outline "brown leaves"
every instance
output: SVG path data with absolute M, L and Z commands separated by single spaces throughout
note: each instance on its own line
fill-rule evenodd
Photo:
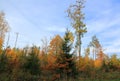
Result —
M 58 54 L 61 52 L 62 42 L 63 42 L 62 38 L 58 35 L 57 35 L 51 40 L 49 48 L 50 48 L 50 49 L 49 53 L 57 55 Z

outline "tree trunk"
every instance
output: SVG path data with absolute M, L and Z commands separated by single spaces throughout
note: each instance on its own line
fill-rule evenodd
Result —
M 79 59 L 80 61 L 81 53 L 81 37 L 79 32 L 78 37 L 78 49 Z

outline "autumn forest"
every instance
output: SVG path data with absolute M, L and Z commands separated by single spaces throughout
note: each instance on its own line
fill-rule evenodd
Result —
M 92 38 L 91 36 L 91 41 L 85 49 L 81 48 L 83 43 L 82 38 L 84 38 L 84 34 L 88 32 L 86 25 L 84 21 L 85 16 L 82 10 L 85 6 L 84 5 L 85 1 L 83 0 L 76 0 L 76 4 L 70 5 L 66 12 L 71 23 L 70 23 L 74 31 L 70 31 L 70 29 L 66 27 L 66 31 L 65 31 L 63 36 L 59 35 L 59 33 L 57 34 L 49 40 L 46 39 L 42 40 L 42 44 L 38 47 L 39 46 L 34 45 L 31 47 L 27 46 L 23 48 L 11 47 L 9 46 L 5 47 L 4 44 L 6 33 L 9 31 L 10 27 L 5 18 L 5 13 L 1 11 L 0 14 L 0 81 L 120 81 L 120 57 L 119 59 L 115 53 L 110 56 L 104 52 L 104 48 L 101 44 L 99 40 L 95 34 Z

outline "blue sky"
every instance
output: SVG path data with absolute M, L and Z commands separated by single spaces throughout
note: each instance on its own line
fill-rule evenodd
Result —
M 14 46 L 16 34 L 14 33 L 18 32 L 19 34 L 17 45 L 17 47 L 23 47 L 27 45 L 31 45 L 34 44 L 40 46 L 41 44 L 41 39 L 45 38 L 45 37 L 49 39 L 55 35 L 60 33 L 61 37 L 64 33 L 66 28 L 71 28 L 69 29 L 73 30 L 71 26 L 70 27 L 70 22 L 68 18 L 67 17 L 66 11 L 70 4 L 74 4 L 75 2 L 75 0 L 0 0 L 0 11 L 4 11 L 6 16 L 6 20 L 7 20 L 11 28 L 10 34 L 10 38 L 9 45 L 13 47 Z M 92 36 L 95 35 L 97 36 L 100 42 L 105 50 L 106 53 L 120 53 L 120 36 L 119 38 L 120 30 L 120 0 L 86 0 L 85 7 L 83 11 L 85 14 L 85 21 L 88 31 L 85 35 L 83 39 L 82 38 L 83 43 L 82 47 L 85 48 L 90 41 Z M 6 38 L 7 40 L 8 35 L 7 33 Z M 6 46 L 6 42 L 5 40 L 5 44 Z

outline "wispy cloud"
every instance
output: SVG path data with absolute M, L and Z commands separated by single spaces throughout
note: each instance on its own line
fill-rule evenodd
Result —
M 86 16 L 89 18 L 86 18 L 86 22 L 88 30 L 87 34 L 85 36 L 87 37 L 82 39 L 84 40 L 83 42 L 89 43 L 91 39 L 91 38 L 93 35 L 97 35 L 98 38 L 103 47 L 103 48 L 107 49 L 105 51 L 105 53 L 118 53 L 119 55 L 120 51 L 120 43 L 119 45 L 120 41 L 119 35 L 120 33 L 120 27 L 119 29 L 120 23 L 119 24 L 120 20 L 120 13 L 118 9 L 119 9 L 119 7 L 120 3 L 118 2 L 115 3 L 113 0 L 107 0 L 101 1 L 103 0 L 99 1 L 94 0 L 92 1 L 88 0 L 86 6 L 86 10 L 85 8 Z M 87 44 L 82 46 L 85 46 L 83 47 L 87 46 Z
M 54 26 L 50 26 L 52 27 L 47 27 L 46 30 L 50 32 L 59 32 L 64 33 L 66 29 L 66 27 Z

